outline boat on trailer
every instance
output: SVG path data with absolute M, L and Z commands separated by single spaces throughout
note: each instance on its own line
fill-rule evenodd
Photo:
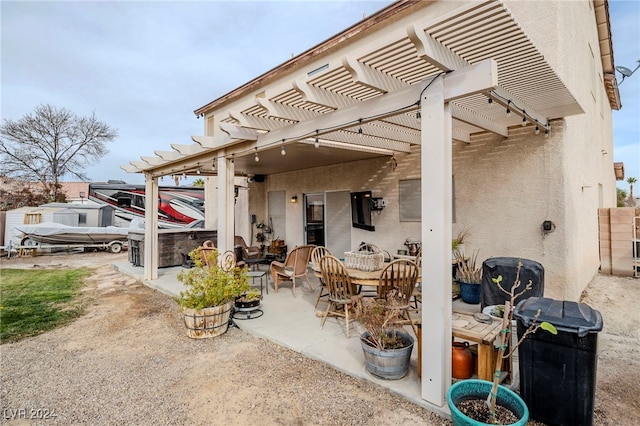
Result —
M 133 228 L 123 228 L 111 226 L 105 227 L 77 227 L 51 222 L 47 222 L 36 224 L 26 224 L 14 226 L 16 229 L 24 234 L 21 240 L 21 247 L 36 247 L 44 244 L 52 246 L 68 248 L 95 248 L 108 250 L 114 253 L 120 252 L 127 243 L 128 239 L 128 233 Z

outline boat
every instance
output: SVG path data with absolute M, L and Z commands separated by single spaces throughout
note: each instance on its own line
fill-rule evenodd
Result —
M 21 246 L 35 246 L 41 244 L 74 246 L 83 247 L 95 247 L 108 249 L 113 252 L 118 252 L 122 250 L 123 245 L 127 243 L 129 231 L 134 228 L 123 228 L 111 226 L 105 227 L 77 227 L 51 222 L 43 222 L 45 223 L 16 225 L 15 228 L 24 234 L 21 240 Z

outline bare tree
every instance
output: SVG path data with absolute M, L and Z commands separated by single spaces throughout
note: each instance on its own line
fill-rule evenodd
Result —
M 63 176 L 68 175 L 83 180 L 88 180 L 83 170 L 88 166 L 96 163 L 109 152 L 105 145 L 117 137 L 117 130 L 98 120 L 93 112 L 89 117 L 80 117 L 70 111 L 63 108 L 59 109 L 50 105 L 38 105 L 32 114 L 27 114 L 17 121 L 4 119 L 0 129 L 0 174 L 25 181 L 40 182 L 45 190 L 50 190 L 51 199 L 57 199 L 58 183 Z

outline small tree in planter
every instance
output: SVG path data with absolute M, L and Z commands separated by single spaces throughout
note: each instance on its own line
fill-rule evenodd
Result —
M 189 255 L 196 267 L 179 273 L 178 278 L 184 285 L 186 290 L 181 292 L 176 300 L 182 309 L 188 336 L 194 338 L 204 338 L 217 336 L 226 332 L 232 307 L 236 298 L 250 290 L 249 284 L 246 272 L 243 268 L 233 267 L 227 271 L 220 266 L 218 260 L 218 250 L 212 250 L 202 251 L 202 246 L 190 251 Z
M 449 391 L 448 401 L 454 424 L 468 424 L 467 419 L 474 419 L 477 425 L 486 420 L 486 424 L 526 424 L 528 417 L 528 411 L 524 402 L 517 394 L 499 385 L 502 374 L 503 359 L 509 358 L 526 337 L 541 328 L 553 334 L 557 334 L 557 329 L 550 323 L 546 322 L 536 323 L 541 311 L 536 313 L 530 326 L 516 344 L 506 353 L 511 337 L 511 330 L 514 308 L 513 304 L 516 298 L 532 288 L 531 279 L 521 291 L 520 272 L 523 264 L 519 260 L 515 281 L 510 291 L 505 290 L 502 286 L 502 275 L 491 279 L 504 293 L 509 294 L 509 300 L 505 302 L 502 328 L 499 338 L 497 359 L 493 382 L 477 380 L 469 380 L 457 382 Z M 498 416 L 498 399 L 502 399 L 515 407 L 520 406 L 522 411 L 520 420 L 512 418 L 517 413 L 508 413 L 509 409 L 502 410 Z M 488 391 L 486 401 L 478 395 L 478 387 Z M 466 386 L 473 399 L 465 398 L 463 392 L 467 392 Z M 458 402 L 452 395 L 459 395 Z

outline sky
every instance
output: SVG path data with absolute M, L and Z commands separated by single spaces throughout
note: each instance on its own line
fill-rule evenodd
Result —
M 119 166 L 143 156 L 153 156 L 153 150 L 171 150 L 170 143 L 191 144 L 191 135 L 204 135 L 203 122 L 195 117 L 193 111 L 321 42 L 390 4 L 389 0 L 367 1 L 97 1 L 2 1 L 0 5 L 1 32 L 0 105 L 2 118 L 16 120 L 33 111 L 40 103 L 70 110 L 81 117 L 95 113 L 97 118 L 118 130 L 119 137 L 107 146 L 110 152 L 99 163 L 84 170 L 92 181 L 123 180 L 130 183 L 144 183 L 143 175 L 124 172 Z M 623 108 L 613 113 L 614 131 L 614 161 L 625 162 L 625 177 L 634 176 L 640 180 L 640 70 L 619 86 Z M 615 65 L 634 69 L 640 56 L 640 0 L 610 0 Z M 618 187 L 628 189 L 626 182 L 617 182 Z

